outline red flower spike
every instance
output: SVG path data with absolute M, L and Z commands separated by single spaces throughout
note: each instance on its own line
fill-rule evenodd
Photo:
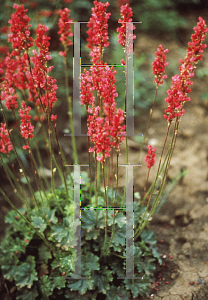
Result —
M 31 109 L 31 107 L 26 107 L 25 103 L 23 100 L 21 105 L 23 109 L 21 109 L 19 110 L 19 114 L 21 118 L 21 126 L 20 124 L 21 133 L 22 137 L 28 140 L 33 137 L 34 126 L 32 125 L 30 121 L 31 117 L 29 114 L 29 112 Z M 24 146 L 23 145 L 24 149 L 26 149 L 30 146 Z
M 6 122 L 5 124 L 1 123 L 0 132 L 0 152 L 5 153 L 9 153 L 13 148 L 13 147 L 10 140 L 9 136 L 8 129 L 6 129 Z
M 156 82 L 159 87 L 163 82 L 162 78 L 163 79 L 166 79 L 167 77 L 167 75 L 162 75 L 165 71 L 165 66 L 169 65 L 167 64 L 169 63 L 165 62 L 166 58 L 166 55 L 163 53 L 166 53 L 170 50 L 162 48 L 162 45 L 159 45 L 157 49 L 157 52 L 155 52 L 156 56 L 154 62 L 152 63 L 153 67 L 153 73 L 155 76 L 154 84 Z
M 32 25 L 28 25 L 30 18 L 26 15 L 27 9 L 24 9 L 24 6 L 19 6 L 16 4 L 12 5 L 14 6 L 12 7 L 16 9 L 16 12 L 11 16 L 11 20 L 8 21 L 9 24 L 11 24 L 10 31 L 13 32 L 7 36 L 9 36 L 8 41 L 12 43 L 12 45 L 13 49 L 17 49 L 19 51 L 23 50 L 28 49 L 33 46 L 33 40 L 31 36 L 30 38 L 30 33 L 29 28 Z
M 155 159 L 156 153 L 154 152 L 158 149 L 154 148 L 152 150 L 152 146 L 150 145 L 149 145 L 146 147 L 148 148 L 148 152 L 145 158 L 145 161 L 147 165 L 148 170 L 149 169 L 153 166 L 154 166 L 156 161 Z
M 72 45 L 72 42 L 70 38 L 71 36 L 72 38 L 73 34 L 71 30 L 71 25 L 72 21 L 69 17 L 70 10 L 68 8 L 64 8 L 64 9 L 59 11 L 60 17 L 58 24 L 60 29 L 58 32 L 61 36 L 59 39 L 65 47 L 66 46 Z M 61 52 L 61 54 L 59 53 L 60 55 L 64 56 L 66 55 L 65 52 Z
M 91 16 L 89 23 L 88 21 L 87 27 L 89 27 L 89 29 L 87 33 L 89 37 L 87 40 L 88 44 L 87 47 L 91 49 L 90 55 L 92 59 L 93 64 L 97 64 L 102 54 L 101 52 L 103 48 L 104 47 L 108 47 L 110 42 L 106 41 L 109 39 L 108 34 L 108 26 L 107 22 L 110 17 L 111 13 L 106 13 L 106 8 L 110 5 L 107 1 L 106 3 L 98 2 L 97 3 L 97 0 L 92 3 L 94 3 L 94 7 L 92 9 L 92 18 Z
M 168 96 L 165 100 L 168 104 L 168 106 L 163 117 L 169 122 L 171 122 L 177 117 L 184 115 L 185 111 L 183 108 L 184 102 L 190 101 L 190 97 L 187 97 L 187 94 L 191 92 L 189 86 L 194 83 L 189 79 L 194 76 L 193 70 L 198 60 L 202 60 L 202 55 L 203 51 L 207 46 L 205 43 L 203 46 L 203 41 L 205 40 L 206 34 L 208 30 L 206 27 L 205 21 L 200 17 L 199 17 L 197 25 L 194 29 L 195 33 L 191 35 L 192 42 L 189 42 L 186 56 L 184 61 L 180 59 L 181 65 L 179 69 L 180 71 L 180 75 L 176 75 L 172 77 L 172 83 L 171 87 L 167 92 Z
M 122 47 L 126 47 L 126 22 L 132 22 L 133 11 L 132 10 L 129 6 L 129 3 L 128 3 L 125 5 L 121 6 L 120 10 L 120 14 L 122 19 L 119 19 L 118 22 L 121 23 L 121 27 L 118 27 L 116 31 L 120 33 L 117 35 L 118 39 L 118 43 L 122 45 Z M 136 36 L 134 35 L 129 37 L 133 39 L 133 40 L 136 39 Z M 135 30 L 135 27 L 132 23 L 131 29 Z M 132 51 L 132 49 L 129 49 L 129 53 L 133 52 Z

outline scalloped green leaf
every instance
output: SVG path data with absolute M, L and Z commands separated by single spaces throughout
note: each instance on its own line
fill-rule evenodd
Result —
M 28 300 L 28 299 L 32 300 L 36 300 L 37 296 L 39 295 L 36 287 L 32 287 L 31 289 L 24 288 L 19 291 L 18 292 L 16 298 L 18 300 Z
M 21 288 L 27 286 L 25 287 L 31 288 L 32 284 L 33 286 L 33 281 L 37 281 L 38 280 L 37 273 L 35 270 L 35 257 L 30 255 L 28 256 L 27 257 L 26 262 L 21 263 L 17 268 L 16 276 L 15 277 L 16 285 Z
M 16 277 L 17 269 L 18 260 L 16 256 L 12 256 L 11 254 L 7 255 L 9 254 L 2 256 L 0 261 L 1 263 L 1 268 L 3 272 L 4 277 L 8 280 L 12 280 Z
M 113 236 L 113 241 L 112 241 L 116 246 L 120 245 L 125 246 L 125 242 L 126 230 L 126 226 L 121 227 L 123 228 L 118 228 L 116 225 L 115 229 L 114 238 Z
M 63 223 L 59 223 L 51 226 L 51 231 L 49 237 L 48 235 L 48 239 L 57 243 L 59 243 L 56 245 L 63 248 L 67 251 L 70 249 L 68 248 L 73 248 L 73 216 L 69 216 L 65 218 L 63 218 Z
M 60 289 L 64 288 L 66 283 L 66 278 L 65 280 L 64 276 L 61 276 L 60 272 L 56 271 L 57 272 L 52 273 L 50 277 L 51 283 L 51 289 L 54 290 L 56 288 L 60 290 Z
M 38 216 L 32 216 L 32 223 L 35 228 L 38 228 L 41 233 L 45 230 L 47 226 L 46 222 L 42 217 Z
M 67 285 L 68 289 L 69 288 L 73 291 L 80 291 L 78 292 L 82 295 L 88 290 L 92 290 L 93 288 L 93 279 L 69 279 L 69 281 Z
M 53 294 L 53 291 L 51 282 L 49 277 L 47 276 L 49 275 L 44 275 L 39 279 L 39 283 L 42 294 L 46 297 L 48 297 Z
M 109 282 L 113 280 L 112 271 L 107 268 L 109 267 L 105 266 L 102 266 L 99 272 L 95 272 L 92 277 L 93 277 L 94 281 L 94 284 L 93 289 L 95 289 L 97 287 L 99 291 L 100 292 L 104 294 L 108 293 L 107 292 L 110 288 Z
M 157 242 L 154 232 L 149 229 L 150 230 L 143 230 L 141 234 L 141 238 L 146 242 L 144 243 L 148 243 L 152 245 L 156 245 L 157 243 Z
M 157 258 L 159 264 L 161 265 L 162 263 L 162 257 L 161 253 L 159 253 L 157 249 L 154 247 L 151 248 L 152 252 L 152 253 L 155 258 Z
M 5 223 L 9 223 L 14 225 L 15 223 L 18 224 L 22 221 L 25 223 L 24 219 L 22 218 L 21 217 L 15 210 L 11 210 L 5 217 Z M 18 209 L 20 213 L 25 213 L 26 209 L 25 208 L 22 208 Z M 16 219 L 17 218 L 19 219 Z
M 126 218 L 123 212 L 120 212 L 116 214 L 115 220 L 115 224 L 117 224 L 119 228 L 122 228 L 125 224 L 126 226 Z M 111 225 L 109 226 L 113 225 L 113 218 L 114 220 L 113 216 L 114 212 L 112 209 L 111 211 L 107 211 L 109 212 L 108 217 L 109 215 L 108 220 L 108 225 Z
M 144 278 L 143 276 L 143 279 L 133 279 L 135 280 L 129 279 L 124 279 L 124 282 L 127 290 L 131 290 L 133 297 L 137 297 L 139 295 L 144 296 L 148 296 L 149 292 L 149 289 L 150 283 L 148 278 Z
M 112 263 L 111 264 L 112 272 L 118 276 L 116 277 L 122 277 L 126 276 L 124 268 L 122 268 L 122 265 L 120 261 L 117 260 Z
M 99 258 L 99 257 L 93 254 L 88 252 L 86 255 L 82 255 L 81 259 L 82 265 L 82 271 L 84 276 L 91 276 L 92 271 L 98 270 L 100 269 Z M 89 272 L 86 272 L 87 271 Z
M 81 217 L 82 224 L 81 226 L 82 228 L 87 230 L 87 232 L 94 230 L 94 229 L 96 225 L 96 211 L 94 210 L 84 210 L 83 212 L 82 210 Z M 97 210 L 97 226 L 100 228 L 104 228 L 105 224 L 104 214 L 104 210 L 103 209 L 101 210 Z
M 57 268 L 59 268 L 60 273 L 66 272 L 66 273 L 73 270 L 73 254 L 69 252 L 61 252 L 60 255 L 55 258 L 51 264 L 51 266 L 53 270 Z
M 139 273 L 144 273 L 148 276 L 150 276 L 152 274 L 156 267 L 155 264 L 155 259 L 153 258 L 146 257 L 144 258 L 138 263 L 137 264 L 137 269 Z

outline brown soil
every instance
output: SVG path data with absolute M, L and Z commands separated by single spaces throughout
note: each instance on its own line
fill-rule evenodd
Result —
M 186 113 L 181 119 L 176 145 L 169 171 L 169 181 L 176 177 L 178 173 L 181 169 L 185 169 L 189 172 L 179 183 L 170 194 L 167 201 L 163 206 L 159 213 L 154 215 L 151 225 L 158 239 L 158 246 L 160 251 L 163 255 L 163 266 L 158 266 L 155 275 L 155 280 L 152 285 L 151 296 L 153 300 L 208 300 L 208 200 L 208 141 L 207 137 L 208 119 L 206 102 L 201 99 L 201 94 L 208 91 L 207 76 L 202 79 L 194 78 L 194 83 L 192 87 L 191 102 L 185 105 Z M 166 102 L 156 106 L 153 115 L 152 121 L 148 131 L 147 140 L 147 144 L 152 143 L 156 146 L 158 155 L 161 152 L 167 129 L 167 121 L 162 117 L 166 106 Z M 140 34 L 138 41 L 138 53 L 144 51 L 150 54 L 154 53 L 162 40 Z M 167 58 L 171 65 L 175 64 L 179 66 L 178 60 L 181 56 L 181 52 L 185 53 L 180 42 L 171 41 L 169 36 L 168 40 L 164 42 L 163 46 L 170 49 Z M 134 174 L 135 182 L 135 191 L 142 191 L 145 184 L 147 173 L 145 166 L 135 168 Z M 87 158 L 86 143 L 86 139 L 81 137 L 78 141 L 80 164 L 85 163 Z M 137 159 L 139 147 L 131 138 L 129 141 L 130 149 L 129 151 L 130 163 L 135 163 Z M 0 228 L 0 238 L 4 236 L 5 226 L 3 219 L 9 208 L 6 202 L 2 199 L 1 204 L 0 218 L 2 225 Z M 140 130 L 144 130 L 142 124 L 147 124 L 148 113 L 139 116 L 135 121 L 135 129 L 140 125 Z M 1 169 L 1 184 L 8 196 L 12 196 L 9 185 L 5 179 Z M 63 146 L 68 153 L 68 159 L 72 154 L 68 138 L 62 138 Z M 198 68 L 208 68 L 208 50 L 205 49 L 204 60 L 199 64 Z M 125 163 L 125 148 L 123 144 L 119 164 Z M 196 16 L 186 16 L 191 25 L 195 24 Z M 149 183 L 151 183 L 154 179 L 156 167 L 151 170 Z M 60 134 L 63 134 L 63 129 L 67 125 L 58 122 Z M 206 12 L 197 13 L 197 17 L 200 15 L 206 19 Z M 125 181 L 121 173 L 120 178 L 120 184 L 123 185 Z M 143 161 L 146 151 L 142 151 L 141 161 Z M 20 201 L 14 200 L 19 207 Z M 160 95 L 164 99 L 166 95 Z

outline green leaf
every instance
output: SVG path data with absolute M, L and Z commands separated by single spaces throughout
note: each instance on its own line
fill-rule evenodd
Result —
M 25 224 L 25 222 L 21 217 L 15 210 L 11 210 L 5 217 L 5 223 L 9 223 L 14 225 L 15 224 L 21 224 L 19 223 L 24 222 Z M 22 209 L 19 209 L 20 214 L 21 213 L 25 213 L 26 209 L 24 208 L 20 208 Z M 18 219 L 14 218 L 17 217 L 18 217 Z
M 96 225 L 96 211 L 94 210 L 83 210 L 81 214 L 82 228 L 87 230 L 87 232 L 94 230 L 94 229 Z M 98 214 L 97 219 L 97 226 L 100 228 L 104 228 L 105 224 L 104 215 L 104 210 L 98 210 L 97 213 Z
M 52 225 L 51 228 L 51 232 L 48 237 L 49 240 L 59 243 L 55 246 L 57 246 L 61 247 L 68 252 L 69 248 L 73 248 L 73 216 L 69 216 L 65 218 L 63 218 L 63 223 L 57 223 L 56 225 Z
M 80 291 L 78 292 L 82 295 L 88 290 L 92 290 L 93 288 L 93 279 L 78 279 L 80 280 L 76 279 L 69 279 L 69 281 L 67 285 L 67 287 L 71 289 L 73 291 Z
M 27 286 L 25 287 L 31 288 L 32 284 L 33 286 L 33 281 L 37 281 L 38 280 L 37 273 L 35 270 L 35 257 L 30 255 L 28 256 L 27 257 L 26 262 L 21 263 L 17 268 L 16 276 L 15 277 L 16 285 L 21 288 Z
M 68 252 L 61 252 L 60 255 L 55 258 L 51 264 L 52 271 L 53 270 L 57 268 L 59 268 L 58 269 L 61 275 L 64 271 L 66 274 L 66 276 L 70 276 L 70 273 L 73 269 L 73 254 Z
M 43 243 L 39 246 L 41 247 L 38 247 L 38 251 L 39 257 L 38 262 L 42 262 L 42 261 L 47 263 L 49 258 L 50 260 L 52 257 L 51 253 L 47 246 Z
M 142 234 L 141 232 L 141 238 L 146 242 L 144 243 L 148 243 L 152 245 L 156 245 L 157 244 L 157 240 L 156 239 L 153 231 L 149 230 L 143 230 Z
M 93 289 L 96 289 L 94 288 L 98 287 L 100 293 L 106 294 L 110 287 L 109 282 L 113 280 L 112 271 L 107 269 L 109 268 L 106 266 L 102 266 L 99 272 L 97 272 L 92 276 L 94 280 L 94 285 Z
M 155 260 L 154 258 L 150 258 L 146 257 L 144 258 L 138 263 L 137 264 L 137 269 L 139 273 L 144 273 L 144 271 L 146 275 L 149 276 L 152 274 L 156 267 L 155 264 Z
M 153 256 L 156 258 L 157 258 L 158 261 L 160 265 L 162 264 L 162 260 L 161 256 L 162 256 L 158 251 L 156 248 L 153 247 L 151 248 Z
M 112 241 L 116 246 L 120 245 L 125 246 L 125 242 L 126 230 L 126 226 L 121 227 L 123 228 L 118 228 L 116 225 L 115 229 L 114 238 L 113 236 L 113 241 Z
M 120 212 L 118 213 L 117 214 L 115 218 L 115 224 L 117 224 L 119 228 L 122 228 L 125 224 L 126 226 L 126 218 L 124 214 L 125 213 Z M 109 211 L 108 212 L 108 225 L 111 225 L 109 226 L 113 225 L 113 216 L 114 212 L 115 211 L 111 210 Z
M 33 287 L 30 289 L 24 288 L 19 291 L 18 292 L 16 298 L 18 300 L 36 300 L 37 296 L 38 296 L 38 292 L 36 288 L 37 287 Z
M 39 279 L 39 283 L 41 291 L 44 296 L 48 297 L 53 294 L 53 291 L 51 282 L 48 276 L 49 275 L 44 275 Z
M 145 278 L 141 279 L 124 279 L 124 282 L 127 290 L 131 290 L 133 297 L 137 297 L 139 295 L 143 296 L 147 296 L 149 293 L 149 288 L 150 284 L 149 279 Z
M 45 211 L 47 212 L 46 213 L 48 217 L 47 217 L 49 221 L 50 219 L 51 223 L 56 224 L 58 221 L 58 219 L 55 215 L 56 209 L 51 210 L 49 209 Z
M 106 296 L 107 296 L 107 300 L 129 300 L 131 296 L 129 291 L 128 291 L 124 288 L 120 286 L 119 287 L 113 286 L 107 291 Z
M 97 229 L 92 230 L 94 231 L 87 232 L 86 230 L 82 230 L 81 233 L 82 238 L 84 238 L 86 240 L 93 240 L 91 239 L 95 240 L 97 239 L 100 233 L 100 229 L 99 228 Z M 94 248 L 94 243 L 93 246 Z
M 65 287 L 66 281 L 66 280 L 63 275 L 62 277 L 60 274 L 61 273 L 57 271 L 53 273 L 52 273 L 50 277 L 51 283 L 51 289 L 54 290 L 56 288 L 60 290 L 60 289 Z
M 32 221 L 33 221 L 32 223 L 35 228 L 38 228 L 41 233 L 46 229 L 47 225 L 44 219 L 41 217 L 32 216 Z
M 3 272 L 4 277 L 8 280 L 12 280 L 16 278 L 17 268 L 18 260 L 16 256 L 12 256 L 10 253 L 8 256 L 8 253 L 6 257 L 5 255 L 3 260 L 1 257 L 1 268 Z
M 96 270 L 99 270 L 100 268 L 99 262 L 99 257 L 93 254 L 88 252 L 87 254 L 82 256 L 81 258 L 82 264 L 82 271 L 84 276 L 91 276 L 91 273 Z M 88 272 L 84 271 L 86 270 L 90 270 Z
M 112 263 L 111 264 L 112 272 L 118 276 L 116 277 L 124 277 L 126 276 L 124 268 L 122 268 L 122 266 L 121 261 L 115 260 L 117 261 L 115 261 Z

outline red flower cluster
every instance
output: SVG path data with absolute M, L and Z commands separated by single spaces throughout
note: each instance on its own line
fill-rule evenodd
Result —
M 93 66 L 90 68 L 91 74 L 85 70 L 85 74 L 81 74 L 81 104 L 84 104 L 86 106 L 88 113 L 88 134 L 91 140 L 94 144 L 94 148 L 90 148 L 89 152 L 101 153 L 102 156 L 97 156 L 97 160 L 104 162 L 105 158 L 110 156 L 111 147 L 115 147 L 119 152 L 119 144 L 125 137 L 119 135 L 125 135 L 125 132 L 122 131 L 126 129 L 126 125 L 121 125 L 124 120 L 124 114 L 123 110 L 118 109 L 116 110 L 116 104 L 115 99 L 118 95 L 116 89 L 115 82 L 116 82 L 114 66 L 110 68 L 106 63 L 104 66 L 98 66 L 100 67 Z M 100 108 L 99 106 L 95 107 L 95 98 L 92 91 L 96 89 L 101 97 L 102 102 L 101 104 L 103 109 L 104 117 L 99 117 L 98 115 Z M 87 106 L 92 105 L 92 108 Z
M 95 65 L 97 63 L 101 56 L 103 47 L 108 47 L 110 42 L 106 41 L 109 39 L 108 34 L 108 26 L 107 22 L 111 14 L 112 13 L 106 13 L 106 8 L 110 5 L 107 1 L 106 3 L 98 2 L 97 3 L 97 0 L 92 3 L 94 3 L 94 7 L 92 9 L 92 18 L 91 16 L 89 23 L 88 21 L 87 27 L 89 27 L 89 30 L 87 32 L 89 36 L 89 38 L 87 38 L 88 43 L 87 47 L 91 49 L 90 56 L 92 57 L 92 61 Z
M 95 89 L 92 85 L 92 76 L 89 75 L 89 71 L 86 71 L 86 69 L 84 69 L 84 73 L 81 73 L 81 75 L 80 79 L 81 79 L 80 83 L 80 87 L 82 92 L 81 93 L 81 99 L 80 103 L 81 105 L 85 105 L 88 110 L 88 105 L 92 105 L 93 102 L 94 104 L 95 99 L 93 96 L 93 92 L 91 92 Z
M 6 124 L 1 123 L 0 132 L 0 152 L 5 153 L 9 153 L 13 148 L 12 144 L 11 143 L 10 138 L 7 136 L 9 136 L 8 129 L 6 129 Z
M 23 100 L 21 106 L 24 109 L 19 109 L 19 114 L 21 118 L 21 123 L 20 128 L 22 137 L 26 139 L 29 143 L 29 139 L 31 139 L 34 135 L 33 136 L 34 127 L 31 123 L 30 121 L 31 117 L 29 114 L 29 112 L 31 109 L 31 107 L 26 107 L 25 103 Z M 22 147 L 24 148 L 22 149 L 26 149 L 30 147 L 26 145 Z
M 70 10 L 68 8 L 64 8 L 64 9 L 59 11 L 60 17 L 58 24 L 60 29 L 58 33 L 59 34 L 62 36 L 58 39 L 62 42 L 62 44 L 66 46 L 68 45 L 72 45 L 72 43 L 70 37 L 74 36 L 73 35 L 73 33 L 71 31 L 71 25 L 72 21 L 69 17 Z
M 119 19 L 118 22 L 122 24 L 120 28 L 119 26 L 116 31 L 120 33 L 117 35 L 118 39 L 118 43 L 125 47 L 129 45 L 126 45 L 126 22 L 132 22 L 132 18 L 131 18 L 133 15 L 132 9 L 129 7 L 129 3 L 128 3 L 125 5 L 121 6 L 120 11 L 120 12 L 122 19 Z M 136 39 L 136 36 L 131 34 L 130 36 L 133 40 Z M 135 27 L 132 23 L 131 28 L 131 29 L 135 29 Z M 129 53 L 133 52 L 132 51 L 131 47 L 129 50 Z
M 164 50 L 165 49 L 161 46 L 163 45 L 159 45 L 156 52 L 155 51 L 156 56 L 154 62 L 152 63 L 153 67 L 153 73 L 155 76 L 154 84 L 156 82 L 159 87 L 163 82 L 164 81 L 161 79 L 166 79 L 167 77 L 167 75 L 162 75 L 165 71 L 165 66 L 169 65 L 167 64 L 169 63 L 165 62 L 166 58 L 166 55 L 163 53 L 166 53 L 170 50 L 166 49 Z
M 165 111 L 166 114 L 163 116 L 168 122 L 172 122 L 174 118 L 184 115 L 185 110 L 182 107 L 186 101 L 190 101 L 190 97 L 187 97 L 187 94 L 192 90 L 188 87 L 194 83 L 189 79 L 194 76 L 193 69 L 194 71 L 194 67 L 198 60 L 202 60 L 202 55 L 203 51 L 207 46 L 205 43 L 203 46 L 203 41 L 205 40 L 206 34 L 208 30 L 206 27 L 205 21 L 199 16 L 199 21 L 194 29 L 195 33 L 191 35 L 192 42 L 189 42 L 186 56 L 184 61 L 180 59 L 181 66 L 180 67 L 180 75 L 176 75 L 172 77 L 172 82 L 171 89 L 167 90 L 168 96 L 164 101 L 168 103 L 168 107 Z
M 11 109 L 12 111 L 16 108 L 18 107 L 17 99 L 17 95 L 12 87 L 9 87 L 8 83 L 5 81 L 3 84 L 4 88 L 4 92 L 3 90 L 1 96 L 2 96 L 1 100 L 6 100 L 5 103 L 6 108 L 9 110 Z
M 31 61 L 33 62 L 34 66 L 32 73 L 33 81 L 35 85 L 35 88 L 40 89 L 40 88 L 44 90 L 45 94 L 42 93 L 41 100 L 42 104 L 47 108 L 47 107 L 52 108 L 54 103 L 57 101 L 56 92 L 58 88 L 56 84 L 54 83 L 57 81 L 47 74 L 49 72 L 53 69 L 53 66 L 47 68 L 47 61 L 51 59 L 51 56 L 49 50 L 50 42 L 49 44 L 50 37 L 46 36 L 46 32 L 50 29 L 44 25 L 39 24 L 37 29 L 36 31 L 37 35 L 37 39 L 35 41 L 36 46 L 39 48 L 39 55 L 36 50 L 33 50 L 33 57 L 31 57 Z
M 30 18 L 26 15 L 27 9 L 24 9 L 24 6 L 19 6 L 16 4 L 12 5 L 14 6 L 12 7 L 16 9 L 16 12 L 11 16 L 11 20 L 7 22 L 12 25 L 9 30 L 13 33 L 8 35 L 9 37 L 8 41 L 12 43 L 13 49 L 16 49 L 20 51 L 24 49 L 28 49 L 33 46 L 33 41 L 31 36 L 30 38 L 30 33 L 29 28 L 32 25 L 28 25 Z
M 149 169 L 153 166 L 154 166 L 156 161 L 155 157 L 156 155 L 155 151 L 157 150 L 156 148 L 152 148 L 152 147 L 153 146 L 149 145 L 147 146 L 148 150 L 147 154 L 145 158 L 145 161 L 147 165 L 148 170 Z

